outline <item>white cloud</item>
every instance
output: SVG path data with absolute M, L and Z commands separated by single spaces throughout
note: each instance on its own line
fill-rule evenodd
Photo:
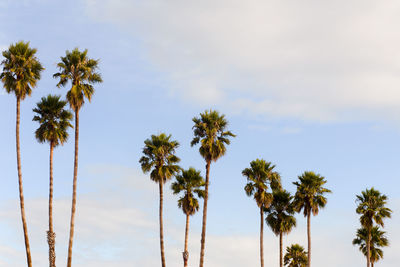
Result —
M 397 26 L 400 22 L 398 14 L 400 3 L 394 0 L 382 1 L 337 1 L 325 2 L 310 0 L 305 2 L 252 0 L 248 1 L 185 1 L 175 0 L 166 2 L 159 0 L 140 1 L 86 0 L 88 13 L 97 20 L 117 24 L 142 42 L 148 56 L 156 66 L 169 75 L 173 83 L 173 91 L 187 99 L 194 100 L 202 105 L 219 104 L 234 111 L 255 113 L 275 117 L 288 117 L 316 121 L 363 119 L 396 119 L 400 112 L 400 56 L 398 49 L 400 42 Z

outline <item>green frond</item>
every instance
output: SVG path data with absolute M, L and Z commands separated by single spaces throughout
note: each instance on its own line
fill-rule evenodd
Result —
M 60 96 L 49 95 L 46 97 L 42 97 L 40 102 L 38 102 L 36 108 L 33 109 L 33 111 L 36 115 L 33 117 L 33 121 L 37 121 L 40 125 L 38 129 L 35 132 L 35 137 L 40 143 L 47 142 L 55 147 L 66 142 L 69 136 L 68 129 L 73 127 L 71 121 L 73 117 L 71 112 L 65 109 L 67 102 L 60 100 Z
M 14 44 L 11 44 L 7 50 L 2 53 L 4 59 L 1 63 L 3 69 L 0 74 L 0 78 L 7 93 L 14 93 L 17 98 L 21 100 L 24 100 L 26 96 L 30 96 L 33 88 L 36 87 L 37 82 L 41 77 L 41 73 L 44 69 L 40 62 L 35 56 L 37 50 L 29 47 L 29 42 L 20 41 Z

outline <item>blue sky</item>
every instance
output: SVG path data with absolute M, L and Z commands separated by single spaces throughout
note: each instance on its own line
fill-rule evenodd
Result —
M 355 208 L 355 195 L 371 185 L 389 196 L 389 205 L 394 211 L 393 219 L 386 222 L 391 246 L 385 252 L 384 266 L 397 267 L 400 236 L 397 213 L 400 209 L 399 186 L 400 95 L 398 14 L 400 6 L 396 1 L 337 1 L 327 4 L 315 0 L 302 3 L 266 1 L 171 1 L 167 4 L 160 0 L 138 1 L 85 0 L 64 1 L 34 0 L 18 1 L 0 0 L 0 50 L 19 40 L 25 40 L 38 49 L 38 56 L 46 69 L 32 96 L 23 102 L 21 116 L 22 163 L 26 206 L 34 263 L 39 266 L 46 264 L 47 248 L 45 239 L 48 186 L 48 146 L 36 142 L 33 133 L 37 126 L 32 120 L 32 109 L 41 97 L 50 93 L 65 95 L 67 89 L 58 89 L 52 75 L 61 56 L 76 47 L 89 49 L 89 57 L 99 58 L 104 83 L 98 85 L 92 103 L 84 105 L 81 114 L 77 224 L 74 251 L 74 266 L 159 266 L 158 219 L 158 187 L 141 173 L 139 162 L 143 141 L 152 134 L 163 132 L 170 133 L 181 145 L 177 152 L 183 167 L 193 166 L 204 172 L 204 163 L 196 149 L 190 147 L 192 118 L 207 109 L 214 108 L 225 114 L 230 123 L 229 127 L 237 136 L 228 148 L 227 155 L 212 166 L 208 224 L 207 265 L 211 267 L 258 265 L 258 243 L 259 219 L 256 205 L 243 191 L 245 180 L 240 173 L 253 159 L 263 158 L 274 163 L 282 176 L 284 187 L 294 193 L 292 182 L 305 170 L 312 170 L 325 176 L 333 193 L 328 196 L 328 205 L 312 222 L 314 266 L 364 266 L 364 259 L 351 242 L 358 224 Z M 15 98 L 0 92 L 0 158 L 3 182 L 0 191 L 0 266 L 24 266 L 25 260 L 22 231 L 19 218 L 15 148 Z M 73 166 L 73 133 L 70 142 L 55 151 L 55 227 L 57 235 L 57 263 L 64 264 L 66 256 Z M 165 205 L 165 227 L 167 262 L 172 266 L 180 265 L 184 231 L 184 216 L 176 206 L 176 197 L 167 191 Z M 201 216 L 197 213 L 192 220 L 190 242 L 190 260 L 194 266 L 198 260 Z M 278 240 L 266 227 L 265 242 L 266 262 L 270 265 L 278 264 Z M 305 219 L 298 215 L 298 227 L 287 237 L 285 245 L 297 242 L 306 246 Z

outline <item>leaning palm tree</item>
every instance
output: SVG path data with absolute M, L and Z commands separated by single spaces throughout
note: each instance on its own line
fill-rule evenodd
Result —
M 274 171 L 275 165 L 262 159 L 257 159 L 250 162 L 250 168 L 246 168 L 242 171 L 242 175 L 246 177 L 248 182 L 245 186 L 244 189 L 246 193 L 249 197 L 252 196 L 256 202 L 260 210 L 260 259 L 261 267 L 265 266 L 264 265 L 263 238 L 264 214 L 264 209 L 269 207 L 273 199 L 272 192 L 267 191 L 269 188 L 276 189 L 280 188 L 280 177 L 278 173 Z
M 189 220 L 190 216 L 195 214 L 199 209 L 199 204 L 198 199 L 194 196 L 196 195 L 200 198 L 204 197 L 204 189 L 205 182 L 203 178 L 200 174 L 200 172 L 191 167 L 187 170 L 183 170 L 180 175 L 176 176 L 176 180 L 171 187 L 174 194 L 178 194 L 183 192 L 183 196 L 178 200 L 178 207 L 181 208 L 186 217 L 185 239 L 184 246 L 183 258 L 184 262 L 184 267 L 188 267 L 188 261 L 189 255 L 188 248 Z
M 298 244 L 294 244 L 290 246 L 292 247 L 287 247 L 286 249 L 286 253 L 284 257 L 284 265 L 290 267 L 304 267 L 306 266 L 308 261 L 307 252 L 305 252 L 304 248 Z
M 283 245 L 282 238 L 284 234 L 289 234 L 296 225 L 296 220 L 294 216 L 294 211 L 292 203 L 293 198 L 289 192 L 285 190 L 278 190 L 273 192 L 273 200 L 271 204 L 264 212 L 268 213 L 266 220 L 267 223 L 275 235 L 279 236 L 280 260 L 280 267 L 283 267 Z
M 59 96 L 48 95 L 47 97 L 42 97 L 41 100 L 33 110 L 37 115 L 34 116 L 33 121 L 39 122 L 40 126 L 35 132 L 36 139 L 41 143 L 49 142 L 50 148 L 50 159 L 49 163 L 50 167 L 49 180 L 49 229 L 47 232 L 47 239 L 49 247 L 49 267 L 55 267 L 55 260 L 56 256 L 55 251 L 55 234 L 53 230 L 53 219 L 52 215 L 53 207 L 53 152 L 54 148 L 65 143 L 68 138 L 68 128 L 73 126 L 70 122 L 73 116 L 71 112 L 65 109 L 67 102 L 65 101 L 61 101 Z
M 193 118 L 194 126 L 193 125 L 194 137 L 191 142 L 191 147 L 199 143 L 200 143 L 199 153 L 206 160 L 206 178 L 202 225 L 200 260 L 200 267 L 203 267 L 204 263 L 205 247 L 206 230 L 207 212 L 208 198 L 209 176 L 211 163 L 216 161 L 226 153 L 226 145 L 230 144 L 229 137 L 236 137 L 232 132 L 226 130 L 228 123 L 224 115 L 220 115 L 217 111 L 211 110 L 200 114 L 200 117 Z
M 76 208 L 76 193 L 78 169 L 79 127 L 79 111 L 85 102 L 85 98 L 90 102 L 94 93 L 94 89 L 93 84 L 102 82 L 101 75 L 97 72 L 99 60 L 91 59 L 87 57 L 87 50 L 81 52 L 77 47 L 71 52 L 67 50 L 65 57 L 61 57 L 61 61 L 56 65 L 60 71 L 52 76 L 59 79 L 57 87 L 66 86 L 70 80 L 71 84 L 71 88 L 67 93 L 66 97 L 69 104 L 75 114 L 75 142 L 74 163 L 73 186 L 73 191 L 71 212 L 69 242 L 68 251 L 67 267 L 71 267 L 72 263 L 72 251 L 74 231 L 74 224 Z
M 41 71 L 44 69 L 35 55 L 36 55 L 37 50 L 29 47 L 29 42 L 20 41 L 9 46 L 8 50 L 2 52 L 4 59 L 1 63 L 3 66 L 3 70 L 0 76 L 0 78 L 7 93 L 13 93 L 16 97 L 16 142 L 17 164 L 21 216 L 23 227 L 24 236 L 27 260 L 28 267 L 32 266 L 31 254 L 30 249 L 26 219 L 25 214 L 21 166 L 20 145 L 19 135 L 20 115 L 20 102 L 24 100 L 26 97 L 31 95 L 33 89 L 36 85 L 41 76 Z
M 308 258 L 307 267 L 311 267 L 311 232 L 310 225 L 311 215 L 315 216 L 318 215 L 320 209 L 326 207 L 327 199 L 324 195 L 331 192 L 330 190 L 323 187 L 326 182 L 327 182 L 324 177 L 320 175 L 310 171 L 306 171 L 299 178 L 299 182 L 292 183 L 297 186 L 297 190 L 295 195 L 293 204 L 297 212 L 303 211 L 304 216 L 307 217 L 307 226 L 308 248 Z
M 370 254 L 371 266 L 374 267 L 375 262 L 376 262 L 383 258 L 383 250 L 380 248 L 389 246 L 389 242 L 386 236 L 386 232 L 380 230 L 378 226 L 375 226 L 371 228 L 370 250 Z M 367 256 L 367 248 L 368 230 L 363 227 L 357 230 L 356 238 L 352 241 L 353 245 L 359 245 L 359 250 L 363 253 L 366 258 Z
M 152 135 L 151 138 L 144 141 L 145 145 L 143 151 L 144 156 L 141 157 L 139 161 L 144 174 L 150 172 L 150 179 L 159 184 L 160 203 L 159 206 L 160 246 L 162 267 L 166 266 L 165 260 L 164 247 L 163 224 L 163 184 L 177 174 L 180 168 L 177 164 L 180 160 L 175 154 L 175 151 L 180 144 L 176 141 L 171 141 L 171 135 L 162 134 L 156 135 Z
M 371 245 L 371 232 L 374 225 L 374 222 L 379 225 L 383 227 L 385 218 L 390 218 L 392 211 L 386 207 L 387 201 L 387 196 L 382 194 L 377 190 L 372 187 L 371 189 L 367 189 L 361 192 L 361 195 L 356 195 L 356 200 L 358 204 L 356 212 L 361 215 L 360 220 L 361 225 L 367 230 L 367 240 L 366 244 L 367 254 L 367 267 L 370 267 L 371 257 L 370 249 Z

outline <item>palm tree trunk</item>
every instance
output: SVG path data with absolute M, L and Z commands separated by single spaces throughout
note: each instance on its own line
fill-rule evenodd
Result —
M 209 160 L 207 160 L 206 169 L 206 174 L 205 193 L 204 200 L 203 215 L 202 228 L 201 239 L 201 243 L 200 262 L 200 267 L 203 267 L 204 265 L 205 246 L 206 228 L 207 214 L 208 194 L 209 180 L 209 176 L 211 161 Z
M 30 248 L 29 242 L 27 225 L 26 220 L 24 204 L 24 198 L 23 191 L 22 176 L 21 165 L 19 132 L 20 118 L 20 99 L 21 98 L 17 97 L 16 112 L 16 141 L 17 163 L 18 176 L 19 190 L 20 205 L 22 224 L 23 224 L 24 238 L 26 251 L 27 261 L 28 267 L 32 267 L 32 264 Z
M 74 223 L 76 208 L 76 191 L 77 185 L 78 163 L 78 154 L 79 132 L 79 109 L 75 108 L 75 146 L 74 167 L 73 188 L 72 205 L 71 209 L 70 230 L 69 241 L 68 252 L 67 267 L 71 267 L 72 265 L 72 248 L 73 244 L 74 228 Z
M 160 197 L 159 214 L 160 233 L 160 243 L 161 259 L 162 267 L 165 267 L 166 265 L 165 261 L 164 246 L 163 226 L 163 225 L 163 180 L 159 182 Z
M 280 233 L 280 267 L 283 267 L 283 244 L 282 240 L 283 242 L 282 237 L 283 235 L 284 234 Z
M 370 267 L 371 266 L 370 259 L 371 258 L 370 255 L 370 246 L 371 234 L 371 230 L 369 226 L 368 228 L 367 243 L 367 267 Z
M 188 251 L 188 245 L 189 227 L 189 221 L 190 217 L 188 212 L 186 215 L 186 223 L 185 236 L 184 253 L 183 252 L 184 267 L 187 267 L 188 265 L 189 252 Z
M 260 259 L 261 267 L 264 267 L 264 256 L 263 241 L 263 237 L 264 219 L 263 209 L 261 206 L 260 211 Z
M 49 174 L 49 205 L 49 229 L 47 233 L 47 239 L 49 247 L 49 266 L 51 267 L 55 267 L 55 260 L 56 256 L 55 251 L 55 234 L 53 230 L 53 177 L 53 155 L 54 145 L 52 141 L 50 144 L 50 160 L 49 167 L 50 165 Z
M 309 211 L 307 215 L 307 227 L 308 243 L 308 258 L 307 267 L 310 267 L 311 265 L 311 234 L 310 223 L 311 211 Z

